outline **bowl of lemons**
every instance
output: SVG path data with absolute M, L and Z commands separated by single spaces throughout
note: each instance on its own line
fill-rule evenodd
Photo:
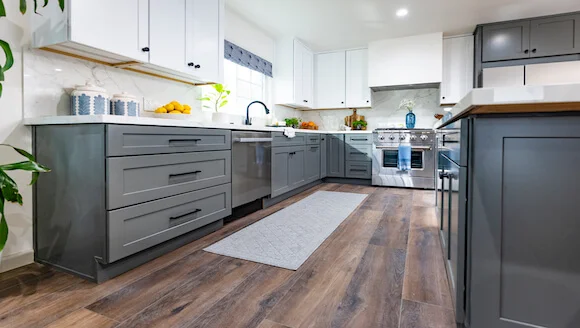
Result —
M 154 117 L 163 118 L 177 119 L 186 120 L 190 119 L 191 115 L 191 107 L 186 104 L 182 104 L 176 101 L 173 101 L 163 106 L 158 108 L 154 112 Z

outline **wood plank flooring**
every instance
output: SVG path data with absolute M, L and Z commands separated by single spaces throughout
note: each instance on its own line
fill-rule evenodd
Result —
M 102 284 L 97 285 L 37 264 L 0 274 L 0 327 L 249 327 L 272 328 L 327 327 L 444 328 L 455 327 L 449 290 L 439 243 L 433 191 L 425 191 L 336 184 L 321 184 L 274 206 L 254 213 L 226 225 L 223 229 Z M 205 252 L 203 248 L 319 190 L 361 193 L 370 195 L 334 232 L 297 271 L 293 271 Z

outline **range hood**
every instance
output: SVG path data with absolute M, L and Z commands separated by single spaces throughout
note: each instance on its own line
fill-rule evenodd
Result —
M 369 87 L 374 91 L 431 88 L 438 88 L 442 80 L 443 70 L 443 32 L 434 33 L 400 38 L 376 41 L 369 43 Z

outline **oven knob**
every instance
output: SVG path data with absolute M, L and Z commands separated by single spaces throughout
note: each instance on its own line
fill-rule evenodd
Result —
M 395 136 L 394 135 L 390 135 L 389 138 L 391 140 L 395 140 Z
M 426 135 L 421 135 L 420 139 L 421 137 L 421 141 L 422 139 L 424 141 L 428 139 L 428 136 Z
M 405 135 L 401 135 L 400 138 L 401 141 L 403 141 L 407 138 L 406 137 Z
M 417 138 L 417 136 L 413 135 L 410 137 L 410 140 L 415 141 Z
M 378 139 L 381 141 L 384 141 L 385 140 L 385 136 L 381 135 L 379 137 L 378 135 Z

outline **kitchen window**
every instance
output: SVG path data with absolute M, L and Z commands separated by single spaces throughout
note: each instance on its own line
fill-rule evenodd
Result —
M 264 74 L 237 64 L 229 60 L 224 60 L 224 87 L 232 92 L 228 98 L 228 104 L 221 109 L 222 112 L 234 115 L 245 116 L 247 105 L 254 100 L 258 100 L 266 103 L 271 109 L 271 102 L 272 79 Z M 255 110 L 250 114 L 254 117 L 266 117 L 264 110 Z M 211 86 L 205 86 L 203 90 L 204 93 L 211 90 Z M 206 111 L 213 111 L 213 109 L 206 109 Z

